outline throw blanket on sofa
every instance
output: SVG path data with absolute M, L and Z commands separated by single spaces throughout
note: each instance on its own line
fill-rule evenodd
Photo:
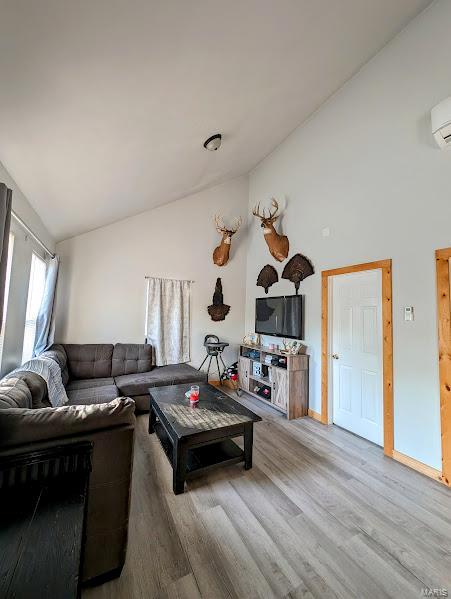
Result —
M 62 381 L 61 369 L 58 363 L 50 357 L 42 357 L 38 358 L 35 358 L 23 364 L 18 368 L 8 374 L 8 378 L 15 373 L 27 371 L 35 373 L 45 380 L 47 385 L 49 401 L 53 407 L 58 407 L 67 404 L 69 400 L 68 399 L 65 388 Z

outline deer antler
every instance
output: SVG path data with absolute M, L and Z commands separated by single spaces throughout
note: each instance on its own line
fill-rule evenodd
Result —
M 235 218 L 234 224 L 232 228 L 230 229 L 230 233 L 235 234 L 238 230 L 240 227 L 242 223 L 242 217 L 238 217 L 240 218 Z
M 227 231 L 226 230 L 222 217 L 220 217 L 217 215 L 216 214 L 214 218 L 215 222 L 216 228 L 219 233 L 223 233 Z
M 253 215 L 261 219 L 261 220 L 274 221 L 278 219 L 277 213 L 279 209 L 278 203 L 273 197 L 271 204 L 274 210 L 269 209 L 269 216 L 266 216 L 266 209 L 263 209 L 263 213 L 260 213 L 260 205 L 259 202 L 256 206 L 253 211 Z
M 276 198 L 272 198 L 272 202 L 271 203 L 274 208 L 274 211 L 270 210 L 270 213 L 268 219 L 275 220 L 279 217 L 277 216 L 276 216 L 279 209 L 278 202 L 274 199 Z
M 226 233 L 230 235 L 235 234 L 238 230 L 242 223 L 242 218 L 240 217 L 234 219 L 234 224 L 229 230 L 225 225 L 222 218 L 215 214 L 215 222 L 216 228 L 219 233 Z
M 257 206 L 254 207 L 253 211 L 253 215 L 261 219 L 265 219 L 265 209 L 263 210 L 263 214 L 260 214 L 260 203 L 258 203 Z

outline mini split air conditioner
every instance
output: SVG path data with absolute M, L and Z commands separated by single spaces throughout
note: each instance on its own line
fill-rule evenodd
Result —
M 440 148 L 451 147 L 451 97 L 448 97 L 432 109 L 431 116 L 432 132 L 437 143 Z

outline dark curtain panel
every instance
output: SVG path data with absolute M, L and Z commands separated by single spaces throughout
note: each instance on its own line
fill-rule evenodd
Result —
M 3 313 L 7 264 L 8 250 L 9 236 L 11 215 L 12 195 L 12 190 L 8 188 L 4 183 L 0 183 L 0 333 L 3 327 Z

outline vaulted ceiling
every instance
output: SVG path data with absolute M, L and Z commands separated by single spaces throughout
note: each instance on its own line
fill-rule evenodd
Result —
M 249 171 L 428 4 L 428 0 L 0 0 L 0 159 L 58 241 L 182 197 Z M 223 147 L 217 152 L 206 152 L 201 145 L 206 137 L 217 132 L 224 133 Z

